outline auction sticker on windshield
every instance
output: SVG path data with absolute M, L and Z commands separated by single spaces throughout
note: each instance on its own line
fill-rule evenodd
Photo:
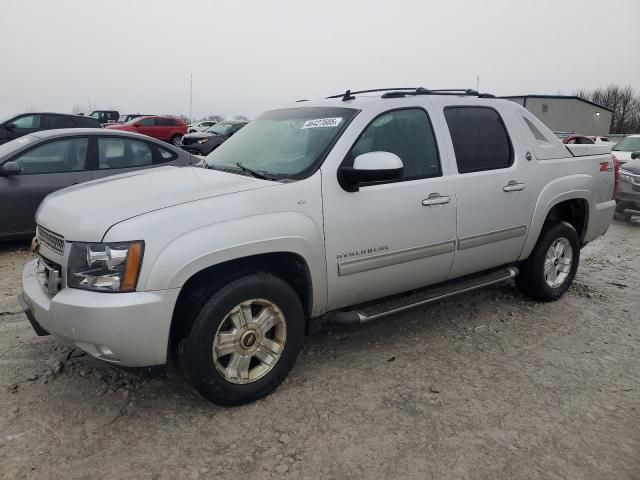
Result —
M 302 125 L 301 129 L 314 128 L 318 128 L 337 127 L 340 123 L 343 117 L 333 117 L 331 118 L 326 118 L 310 120 L 307 121 Z

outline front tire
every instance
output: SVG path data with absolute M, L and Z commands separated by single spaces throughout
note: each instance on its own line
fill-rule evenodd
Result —
M 190 330 L 179 342 L 177 352 L 182 370 L 189 384 L 205 398 L 219 405 L 232 406 L 251 402 L 269 394 L 282 382 L 292 367 L 303 344 L 304 336 L 304 312 L 300 300 L 293 289 L 283 280 L 266 273 L 261 273 L 240 278 L 229 283 L 217 290 L 206 301 L 185 310 L 193 316 Z M 198 295 L 191 300 L 197 302 Z
M 182 138 L 182 136 L 180 135 L 175 135 L 171 137 L 170 142 L 173 145 L 177 147 L 178 146 L 180 146 Z
M 579 263 L 580 251 L 579 239 L 575 228 L 566 221 L 545 226 L 535 247 L 530 256 L 522 267 L 520 274 L 516 278 L 516 284 L 523 293 L 534 300 L 546 302 L 558 300 L 569 288 L 576 274 Z

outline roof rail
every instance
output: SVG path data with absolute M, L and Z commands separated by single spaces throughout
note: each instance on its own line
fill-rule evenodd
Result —
M 355 91 L 348 90 L 344 93 L 325 97 L 328 99 L 333 99 L 342 98 L 342 102 L 354 99 L 354 95 L 365 93 L 385 92 L 381 98 L 393 98 L 404 97 L 410 95 L 434 95 L 475 96 L 479 98 L 497 98 L 493 95 L 488 93 L 481 93 L 472 89 L 428 89 L 421 87 L 408 87 L 403 88 L 384 88 Z

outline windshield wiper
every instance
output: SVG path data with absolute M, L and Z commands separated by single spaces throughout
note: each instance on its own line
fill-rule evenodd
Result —
M 239 162 L 236 163 L 236 164 L 238 168 L 244 172 L 249 174 L 254 177 L 257 178 L 265 180 L 271 180 L 267 176 L 263 174 L 244 166 Z

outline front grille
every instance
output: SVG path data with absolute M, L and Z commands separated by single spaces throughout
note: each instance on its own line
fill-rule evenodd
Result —
M 183 146 L 184 145 L 188 145 L 196 143 L 198 139 L 185 136 L 182 139 Z
M 65 242 L 63 237 L 40 226 L 37 226 L 37 236 L 38 242 L 48 247 L 48 248 L 62 256 L 64 252 L 64 246 Z

